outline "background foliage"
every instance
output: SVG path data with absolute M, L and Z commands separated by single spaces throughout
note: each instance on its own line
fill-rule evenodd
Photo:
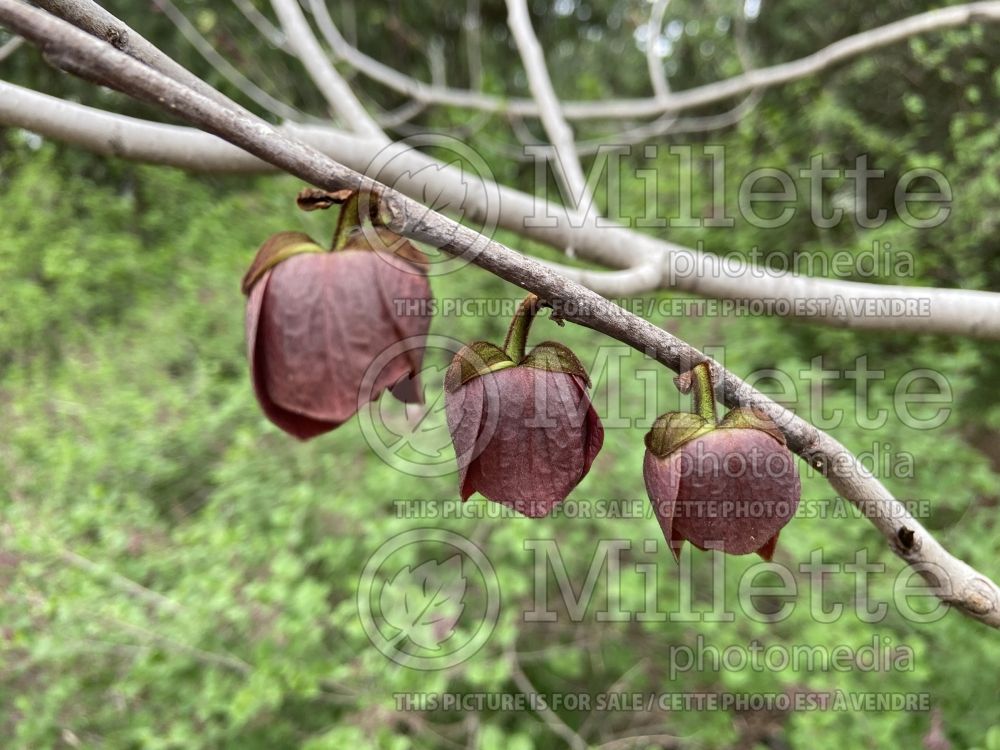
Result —
M 538 690 L 600 693 L 611 688 L 644 691 L 773 691 L 816 690 L 928 692 L 944 733 L 955 747 L 1000 749 L 1000 644 L 995 633 L 954 613 L 926 626 L 907 622 L 894 611 L 875 625 L 857 619 L 853 577 L 832 575 L 826 589 L 849 613 L 830 625 L 814 622 L 803 605 L 783 623 L 601 623 L 590 610 L 580 623 L 525 624 L 533 573 L 524 538 L 557 538 L 572 581 L 583 581 L 598 539 L 631 539 L 636 561 L 657 561 L 660 600 L 677 601 L 676 576 L 664 545 L 646 555 L 641 541 L 660 538 L 654 519 L 489 518 L 430 521 L 478 540 L 498 570 L 504 595 L 500 626 L 483 651 L 457 669 L 433 674 L 396 667 L 371 647 L 357 620 L 355 588 L 360 569 L 380 542 L 424 522 L 395 517 L 393 500 L 455 498 L 454 476 L 416 480 L 387 467 L 364 443 L 356 420 L 309 444 L 299 445 L 265 421 L 254 402 L 246 372 L 239 279 L 256 246 L 271 232 L 298 227 L 324 237 L 333 217 L 298 214 L 292 200 L 300 184 L 286 177 L 225 179 L 98 159 L 15 130 L 0 139 L 0 743 L 5 748 L 239 748 L 448 747 L 476 724 L 479 748 L 557 747 L 563 743 L 532 713 L 397 712 L 392 695 L 409 691 L 516 691 L 504 653 L 514 648 Z M 955 212 L 940 229 L 915 232 L 894 219 L 876 231 L 849 222 L 824 232 L 803 221 L 768 234 L 739 221 L 734 229 L 679 230 L 671 236 L 720 252 L 745 252 L 755 245 L 785 254 L 860 252 L 887 238 L 917 259 L 911 283 L 1000 290 L 1000 116 L 1000 52 L 993 29 L 978 27 L 932 34 L 766 95 L 756 110 L 733 130 L 663 142 L 711 142 L 727 146 L 727 196 L 748 170 L 766 164 L 795 174 L 817 152 L 843 167 L 863 152 L 893 180 L 913 166 L 934 166 L 955 187 Z M 955 554 L 996 577 L 1000 459 L 999 347 L 946 337 L 859 334 L 771 319 L 691 317 L 656 320 L 698 347 L 724 345 L 726 364 L 737 373 L 782 368 L 808 393 L 799 371 L 818 355 L 829 369 L 848 370 L 862 354 L 886 375 L 867 394 L 871 406 L 889 405 L 898 378 L 916 367 L 942 368 L 954 389 L 954 413 L 932 432 L 910 429 L 895 416 L 875 433 L 848 422 L 833 433 L 856 452 L 881 444 L 916 458 L 913 476 L 883 478 L 898 497 L 930 501 L 929 525 Z M 738 72 L 733 36 L 741 28 L 759 65 L 794 59 L 844 35 L 931 7 L 921 2 L 819 4 L 798 0 L 764 7 L 754 20 L 730 2 L 674 3 L 667 18 L 684 20 L 667 62 L 677 90 Z M 562 712 L 569 725 L 596 724 L 600 740 L 645 730 L 675 734 L 681 747 L 917 747 L 930 730 L 932 714 L 814 711 L 788 714 L 689 713 L 599 716 Z M 643 95 L 646 77 L 639 41 L 649 8 L 640 2 L 560 3 L 533 5 L 559 91 L 569 97 Z M 767 644 L 863 647 L 877 641 L 914 650 L 912 671 L 688 671 L 670 683 L 666 647 L 698 638 L 721 649 L 757 638 Z M 393 2 L 335 7 L 335 16 L 371 55 L 425 78 L 428 44 L 462 42 L 462 8 L 429 12 L 424 4 Z M 308 112 L 324 113 L 293 63 L 263 45 L 229 3 L 205 0 L 180 4 L 204 34 L 246 72 Z M 857 518 L 801 518 L 784 532 L 777 559 L 793 566 L 821 548 L 827 561 L 848 562 L 862 548 L 888 571 L 873 579 L 872 599 L 892 602 L 892 580 L 901 567 L 869 524 Z M 642 424 L 614 431 L 576 498 L 641 498 Z M 455 127 L 489 159 L 499 178 L 531 188 L 532 167 L 507 158 L 516 142 L 506 121 L 437 110 L 416 121 L 420 127 Z M 4 77 L 66 96 L 147 116 L 155 113 L 53 72 L 27 48 L 0 65 Z M 499 91 L 525 88 L 506 34 L 502 4 L 482 3 L 485 88 Z M 174 56 L 234 96 L 159 14 L 123 1 L 107 4 Z M 623 370 L 595 378 L 595 402 L 619 400 L 625 416 L 641 416 L 641 356 L 625 357 Z M 519 291 L 471 267 L 433 280 L 437 298 L 517 298 Z M 432 331 L 465 340 L 502 337 L 504 321 L 458 316 L 436 318 Z M 559 337 L 589 363 L 607 339 L 540 320 L 535 338 Z M 826 406 L 855 412 L 854 382 L 842 378 L 828 386 Z M 710 558 L 695 555 L 696 603 L 712 601 Z M 676 201 L 676 163 L 661 149 L 661 196 Z M 660 410 L 680 405 L 667 372 L 659 373 Z M 804 480 L 805 499 L 829 499 L 829 485 L 811 474 Z M 748 557 L 727 567 L 727 596 L 733 599 Z M 467 84 L 464 58 L 448 53 L 449 81 Z M 624 213 L 640 213 L 641 189 L 625 182 Z M 625 603 L 637 608 L 644 592 L 626 576 Z M 381 108 L 400 103 L 372 86 L 364 95 Z M 710 211 L 711 191 L 697 190 L 695 212 Z M 710 164 L 695 162 L 695 185 L 705 185 Z M 428 381 L 428 401 L 440 398 L 440 381 Z M 515 246 L 546 253 L 510 236 L 500 237 Z M 871 204 L 892 204 L 883 192 Z

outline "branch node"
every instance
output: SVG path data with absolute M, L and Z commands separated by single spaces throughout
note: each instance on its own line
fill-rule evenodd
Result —
M 959 599 L 960 606 L 975 616 L 985 616 L 995 612 L 998 608 L 997 598 L 994 590 L 989 583 L 981 578 L 975 578 L 965 586 Z
M 105 40 L 110 44 L 119 50 L 126 51 L 129 45 L 129 35 L 127 29 L 112 26 L 108 28 L 105 34 Z
M 561 327 L 565 327 L 565 321 L 564 314 L 551 302 L 547 300 L 542 300 L 541 305 L 551 308 L 550 320 L 554 322 Z
M 905 526 L 901 526 L 897 532 L 897 537 L 903 551 L 910 551 L 919 546 L 919 540 L 915 535 L 914 531 Z

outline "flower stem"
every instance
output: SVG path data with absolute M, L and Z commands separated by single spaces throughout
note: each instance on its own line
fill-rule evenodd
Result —
M 353 192 L 341 206 L 331 245 L 331 251 L 337 251 L 343 249 L 353 231 L 361 226 L 361 218 L 359 214 L 359 192 Z
M 526 343 L 531 324 L 535 316 L 542 306 L 538 297 L 532 293 L 525 297 L 512 320 L 504 342 L 503 348 L 512 361 L 519 365 L 525 356 Z
M 706 362 L 700 362 L 691 371 L 691 379 L 693 399 L 693 412 L 713 425 L 718 424 L 716 405 L 713 390 L 713 385 L 710 365 Z

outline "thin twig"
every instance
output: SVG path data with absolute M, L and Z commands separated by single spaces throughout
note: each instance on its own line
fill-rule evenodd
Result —
M 291 54 L 286 35 L 279 29 L 262 13 L 256 7 L 250 0 L 232 0 L 243 16 L 253 25 L 258 32 L 274 46 Z
M 585 740 L 571 728 L 549 707 L 545 701 L 533 700 L 531 706 L 534 711 L 553 732 L 564 739 L 573 750 L 586 750 L 587 744 Z M 524 672 L 520 664 L 515 647 L 511 646 L 506 653 L 506 657 L 511 669 L 512 678 L 522 693 L 528 696 L 539 696 L 538 691 Z
M 116 588 L 162 609 L 175 613 L 183 611 L 183 605 L 129 578 L 99 564 L 69 549 L 64 549 L 59 552 L 60 559 L 67 564 L 92 576 L 109 580 Z
M 724 129 L 736 125 L 758 105 L 762 97 L 762 93 L 755 90 L 731 109 L 712 115 L 679 118 L 672 115 L 664 115 L 654 121 L 604 137 L 577 142 L 577 151 L 582 155 L 596 154 L 601 147 L 606 148 L 608 144 L 621 145 L 637 145 L 662 136 L 690 133 L 704 133 Z
M 466 52 L 470 89 L 476 91 L 481 91 L 483 82 L 482 35 L 482 24 L 480 14 L 480 0 L 467 0 L 466 12 L 463 18 L 463 28 L 466 45 Z
M 615 694 L 621 691 L 624 686 L 628 684 L 634 674 L 642 669 L 647 663 L 646 659 L 641 659 L 620 675 L 604 692 L 605 695 Z M 594 706 L 580 725 L 579 732 L 583 737 L 588 737 L 594 723 L 601 715 L 596 706 Z
M 183 642 L 144 627 L 113 617 L 98 615 L 108 624 L 133 633 L 148 642 L 155 643 L 175 652 L 189 656 L 199 662 L 208 665 L 219 666 L 236 672 L 244 676 L 252 674 L 255 670 L 252 665 L 240 658 L 230 654 L 212 652 Z
M 92 0 L 36 0 L 35 4 L 102 40 L 165 75 L 224 106 L 233 106 L 242 111 L 248 112 L 206 83 L 168 56 L 126 24 Z
M 299 110 L 274 97 L 244 75 L 224 57 L 216 49 L 194 26 L 177 6 L 170 0 L 151 0 L 171 21 L 201 56 L 222 76 L 251 100 L 278 118 L 299 121 L 307 119 Z
M 304 16 L 297 0 L 272 0 L 272 5 L 279 19 L 290 46 L 305 68 L 307 73 L 320 90 L 330 107 L 340 118 L 348 130 L 376 139 L 387 140 L 378 124 L 365 109 L 346 82 L 331 64 L 320 46 Z
M 23 38 L 18 36 L 14 36 L 2 45 L 0 45 L 0 61 L 4 60 L 21 47 L 24 42 Z
M 664 17 L 671 0 L 655 0 L 647 25 L 646 48 L 646 58 L 648 71 L 655 97 L 659 100 L 666 100 L 670 95 L 671 90 L 664 71 L 663 62 L 658 53 L 658 47 L 656 43 L 661 36 Z
M 560 102 L 554 91 L 545 61 L 544 53 L 532 27 L 526 0 L 507 0 L 508 16 L 508 25 L 515 40 L 527 76 L 530 89 L 539 109 L 539 116 L 556 154 L 555 171 L 563 189 L 567 204 L 578 210 L 590 215 L 594 209 L 593 202 L 575 146 L 575 138 L 562 113 Z
M 593 750 L 625 750 L 636 747 L 649 747 L 654 743 L 661 748 L 681 748 L 689 745 L 689 739 L 681 736 L 668 734 L 647 734 L 618 738 L 596 746 Z

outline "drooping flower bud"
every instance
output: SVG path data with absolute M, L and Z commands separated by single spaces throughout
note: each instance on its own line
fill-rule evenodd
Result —
M 412 244 L 383 228 L 361 228 L 357 193 L 326 194 L 327 205 L 313 204 L 306 210 L 345 201 L 331 249 L 324 249 L 303 233 L 285 232 L 272 236 L 261 246 L 242 282 L 246 296 L 246 334 L 252 381 L 260 407 L 274 424 L 303 441 L 333 429 L 349 419 L 363 405 L 378 398 L 387 387 L 403 402 L 423 402 L 418 375 L 424 350 L 418 339 L 399 344 L 408 339 L 425 336 L 430 325 L 429 302 L 431 294 L 424 266 L 424 256 Z M 396 344 L 399 355 L 385 357 L 384 353 Z
M 603 428 L 586 392 L 590 382 L 581 363 L 567 347 L 554 341 L 542 342 L 525 355 L 525 344 L 531 321 L 540 306 L 538 298 L 529 294 L 514 318 L 503 349 L 487 342 L 477 342 L 462 348 L 454 358 L 445 377 L 445 398 L 447 418 L 458 461 L 460 495 L 466 501 L 475 491 L 530 517 L 544 517 L 584 479 L 603 443 Z
M 784 436 L 772 420 L 752 409 L 732 409 L 721 422 L 717 421 L 709 364 L 700 362 L 691 372 L 691 385 L 694 396 L 694 413 L 668 413 L 659 417 L 646 437 L 644 476 L 647 491 L 667 542 L 677 558 L 686 539 L 700 549 L 718 549 L 735 556 L 753 552 L 770 561 L 780 532 L 796 512 L 802 488 L 792 455 L 786 446 Z

